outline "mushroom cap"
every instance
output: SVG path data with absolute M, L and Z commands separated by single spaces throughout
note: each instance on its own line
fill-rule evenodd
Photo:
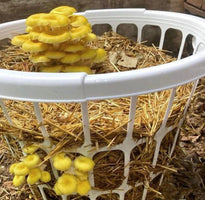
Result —
M 85 66 L 65 66 L 62 68 L 62 72 L 84 72 L 88 74 L 92 74 L 92 72 L 90 68 L 91 67 Z
M 38 26 L 38 25 L 40 18 L 46 15 L 46 13 L 39 13 L 31 15 L 26 19 L 26 26 L 34 27 L 32 26 Z
M 83 172 L 87 172 L 92 170 L 95 164 L 93 160 L 87 157 L 83 156 L 79 156 L 74 160 L 74 164 L 75 168 L 76 169 Z
M 15 175 L 13 179 L 13 185 L 17 187 L 22 185 L 25 181 L 25 176 L 19 176 Z
M 37 33 L 31 33 L 33 32 L 29 33 L 31 34 L 31 38 L 33 38 L 37 37 L 37 35 L 38 33 L 38 41 L 45 43 L 52 44 L 56 44 L 61 43 L 67 41 L 71 39 L 71 36 L 69 32 L 67 31 L 60 33 L 56 35 L 45 33 L 46 32 L 39 33 L 35 32 Z
M 34 144 L 27 146 L 23 147 L 23 152 L 28 154 L 32 154 L 38 150 L 39 149 L 39 145 Z
M 13 171 L 15 175 L 20 176 L 25 176 L 29 173 L 29 169 L 25 163 L 23 162 L 19 162 L 21 163 L 18 163 L 15 167 Z
M 57 7 L 51 10 L 50 13 L 58 14 L 68 16 L 70 16 L 77 11 L 76 10 L 74 7 L 66 6 L 60 6 L 58 7 Z
M 52 73 L 60 72 L 63 66 L 61 65 L 57 65 L 55 66 L 40 66 L 38 69 L 39 72 L 54 72 Z
M 22 48 L 25 52 L 36 53 L 44 51 L 48 49 L 48 45 L 44 43 L 40 42 L 36 42 L 35 40 L 35 42 L 30 40 L 25 41 L 22 45 Z
M 53 158 L 53 165 L 55 169 L 59 170 L 64 171 L 69 169 L 72 163 L 71 159 L 64 154 L 66 153 L 58 153 L 60 154 L 56 154 Z
M 55 183 L 54 188 L 54 192 L 55 190 L 56 195 L 62 195 L 62 193 L 59 189 L 58 187 L 58 183 Z
M 38 40 L 40 33 L 41 32 L 37 32 L 32 30 L 32 31 L 29 32 L 30 38 L 32 40 Z
M 62 46 L 63 50 L 63 51 L 68 52 L 75 53 L 81 51 L 82 51 L 86 48 L 81 44 L 69 44 L 71 45 L 68 44 L 67 46 L 63 48 Z
M 14 170 L 16 166 L 18 163 L 13 163 L 11 166 L 10 164 L 9 171 L 11 174 L 14 174 Z
M 47 51 L 45 52 L 45 56 L 50 59 L 59 59 L 63 58 L 66 54 L 65 52 L 59 51 L 55 50 L 57 51 L 52 50 L 54 51 Z
M 85 195 L 87 195 L 90 190 L 91 190 L 91 186 L 89 181 L 87 180 L 83 180 L 85 181 L 78 181 L 77 186 L 77 193 L 82 196 Z
M 75 170 L 75 174 L 78 179 L 78 180 L 83 181 L 87 180 L 88 178 L 88 172 L 84 172 L 77 170 Z
M 83 25 L 87 25 L 89 23 L 86 17 L 79 15 L 74 15 L 70 17 L 71 23 L 70 21 L 70 25 L 74 27 L 78 27 Z
M 41 178 L 41 172 L 40 168 L 32 168 L 34 169 L 30 169 L 27 179 L 27 183 L 31 185 L 32 185 L 38 182 Z
M 67 53 L 66 56 L 65 56 L 60 60 L 61 62 L 66 64 L 70 64 L 78 62 L 81 58 L 79 54 L 75 53 Z
M 64 158 L 66 156 L 65 152 L 60 152 L 56 154 L 55 154 L 53 158 L 53 160 L 59 159 L 60 158 Z
M 105 50 L 101 48 L 100 48 L 96 50 L 96 55 L 94 59 L 93 60 L 94 63 L 98 63 L 102 62 L 106 60 L 106 57 L 107 55 Z
M 31 27 L 36 26 L 48 26 L 52 28 L 59 27 L 64 27 L 68 25 L 69 25 L 70 21 L 71 20 L 67 17 L 66 16 L 54 13 L 40 13 L 29 16 L 26 20 L 26 25 Z
M 45 183 L 49 182 L 51 180 L 51 176 L 49 172 L 47 171 L 41 171 L 41 176 L 40 180 Z
M 82 52 L 81 55 L 80 54 L 82 60 L 85 60 L 94 58 L 96 55 L 96 49 L 90 49 L 88 48 Z
M 86 25 L 82 25 L 84 26 L 76 27 L 71 28 L 70 32 L 71 36 L 71 39 L 74 40 L 78 40 L 87 36 L 87 34 L 91 32 L 92 31 L 90 27 Z
M 69 195 L 75 192 L 76 192 L 77 186 L 77 181 L 75 177 L 75 176 L 68 174 L 64 174 L 60 177 L 59 178 L 57 182 L 57 186 L 59 190 L 62 194 Z
M 88 33 L 84 39 L 86 40 L 84 41 L 90 42 L 88 41 L 93 41 L 98 37 L 93 33 Z
M 16 46 L 22 46 L 23 43 L 30 39 L 30 35 L 28 34 L 20 34 L 22 35 L 18 35 L 12 38 L 11 43 L 12 44 Z
M 42 63 L 51 62 L 49 61 L 51 60 L 44 55 L 39 54 L 35 55 L 31 55 L 29 58 L 31 62 L 36 63 Z
M 40 155 L 35 154 L 31 154 L 27 156 L 23 159 L 24 164 L 29 168 L 36 167 L 36 165 L 38 165 L 41 161 L 40 157 L 38 156 Z

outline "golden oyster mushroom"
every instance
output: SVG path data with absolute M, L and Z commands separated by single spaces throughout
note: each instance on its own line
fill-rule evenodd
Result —
M 51 44 L 57 44 L 67 41 L 71 39 L 71 36 L 69 32 L 65 31 L 65 32 L 55 35 L 56 34 L 48 34 L 44 32 L 43 32 L 39 34 L 38 35 L 38 40 L 41 42 Z M 32 38 L 37 37 L 37 34 L 35 33 L 31 33 L 33 32 L 30 33 Z
M 30 35 L 28 34 L 20 34 L 22 35 L 18 35 L 12 38 L 11 43 L 12 44 L 16 46 L 22 46 L 24 42 L 25 42 L 30 39 Z
M 35 42 L 31 40 L 29 40 L 25 41 L 22 45 L 22 49 L 26 52 L 35 53 L 37 53 L 47 50 L 49 46 L 47 44 L 40 42 L 36 42 L 35 40 Z
M 77 184 L 77 193 L 82 196 L 85 195 L 87 195 L 90 190 L 91 190 L 91 186 L 89 181 L 88 180 L 84 180 L 82 181 L 78 181 Z
M 70 64 L 78 62 L 81 58 L 81 56 L 79 54 L 75 53 L 67 53 L 66 56 L 63 57 L 60 61 L 65 64 Z
M 75 177 L 75 176 L 68 174 L 64 173 L 57 181 L 57 185 L 56 187 L 58 188 L 59 192 L 65 195 L 69 195 L 75 193 L 77 188 L 77 181 Z
M 75 169 L 83 172 L 88 172 L 92 170 L 95 164 L 93 160 L 90 158 L 83 156 L 78 156 L 74 161 L 74 165 Z
M 72 14 L 76 12 L 76 9 L 72 7 L 68 6 L 61 6 L 57 7 L 51 10 L 50 13 L 58 14 L 67 16 L 71 16 Z
M 29 169 L 25 163 L 21 162 L 19 163 L 14 167 L 13 172 L 15 175 L 20 176 L 25 176 L 29 173 Z
M 26 25 L 31 27 L 36 26 L 48 26 L 52 28 L 59 27 L 64 27 L 69 25 L 70 21 L 71 20 L 67 17 L 63 15 L 52 13 L 39 13 L 29 16 L 26 20 Z
M 29 58 L 31 62 L 36 63 L 46 63 L 51 62 L 49 61 L 51 60 L 44 55 L 39 54 L 35 55 L 31 55 Z
M 32 168 L 37 166 L 41 161 L 40 157 L 38 156 L 40 155 L 35 154 L 31 154 L 27 156 L 23 159 L 24 164 L 29 168 Z
M 77 27 L 85 25 L 90 26 L 90 25 L 86 17 L 79 15 L 74 15 L 70 17 L 71 22 L 70 25 L 74 27 Z
M 92 74 L 92 72 L 90 68 L 91 67 L 85 66 L 65 66 L 62 68 L 62 72 L 84 72 L 88 74 Z
M 25 183 L 25 176 L 21 176 L 15 175 L 13 179 L 13 185 L 17 187 L 20 186 Z
M 61 72 L 61 71 L 63 67 L 62 65 L 57 65 L 53 66 L 40 66 L 38 69 L 39 72 L 47 72 L 54 73 Z
M 80 40 L 82 38 L 86 37 L 88 33 L 90 33 L 92 31 L 90 27 L 85 25 L 78 27 L 73 27 L 70 32 L 71 36 L 71 39 L 74 40 Z
M 72 162 L 70 158 L 67 156 L 66 155 L 63 151 L 62 153 L 60 153 L 56 154 L 53 158 L 53 164 L 54 168 L 58 170 L 65 171 L 69 169 L 71 165 Z
M 32 168 L 34 169 L 30 169 L 27 179 L 27 183 L 31 185 L 35 184 L 36 183 L 40 180 L 42 175 L 41 176 L 41 172 L 40 168 Z

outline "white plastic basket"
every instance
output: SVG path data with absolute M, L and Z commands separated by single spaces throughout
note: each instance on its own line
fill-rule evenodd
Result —
M 162 49 L 166 31 L 171 28 L 182 31 L 182 38 L 177 61 L 163 65 L 137 70 L 133 74 L 133 71 L 114 73 L 91 75 L 80 73 L 71 74 L 67 73 L 34 73 L 11 71 L 0 69 L 0 100 L 2 109 L 11 125 L 13 122 L 4 104 L 4 99 L 33 102 L 35 113 L 40 124 L 43 120 L 39 106 L 39 102 L 47 102 L 62 103 L 77 102 L 81 104 L 82 110 L 82 118 L 85 140 L 83 145 L 75 150 L 69 149 L 71 151 L 82 153 L 86 156 L 93 157 L 96 153 L 108 150 L 104 147 L 94 152 L 90 152 L 91 139 L 90 138 L 89 119 L 87 103 L 90 100 L 95 100 L 126 97 L 130 97 L 129 123 L 127 129 L 127 136 L 123 143 L 112 147 L 111 150 L 120 150 L 124 152 L 124 164 L 127 166 L 130 161 L 130 153 L 134 147 L 145 141 L 142 140 L 135 142 L 132 137 L 137 99 L 138 95 L 147 94 L 172 88 L 172 90 L 168 106 L 161 126 L 155 136 L 156 143 L 156 147 L 152 165 L 156 166 L 161 143 L 166 134 L 177 127 L 177 131 L 174 142 L 169 154 L 171 156 L 175 147 L 180 128 L 192 96 L 197 85 L 198 79 L 205 75 L 205 21 L 197 17 L 177 13 L 156 11 L 151 11 L 143 9 L 110 9 L 106 10 L 93 10 L 84 12 L 79 14 L 86 16 L 91 24 L 110 24 L 114 32 L 120 24 L 135 24 L 138 29 L 138 36 L 137 41 L 141 41 L 142 30 L 145 25 L 150 25 L 159 26 L 161 33 L 159 44 L 159 48 Z M 194 85 L 184 110 L 184 114 L 178 125 L 167 127 L 166 123 L 172 106 L 177 87 L 194 81 Z M 11 38 L 16 34 L 25 32 L 25 20 L 19 20 L 6 23 L 0 25 L 0 39 Z M 130 167 L 125 167 L 124 172 L 125 179 L 121 185 L 111 192 L 119 194 L 120 200 L 125 200 L 125 194 L 131 187 L 126 183 Z M 193 55 L 183 59 L 181 58 L 186 39 L 188 35 L 193 35 L 193 46 L 194 50 Z M 42 133 L 45 139 L 42 144 L 46 152 L 50 152 L 48 135 L 44 126 L 41 126 Z M 95 200 L 99 195 L 109 193 L 109 191 L 101 191 L 91 190 L 88 197 L 92 200 Z M 38 185 L 43 199 L 46 200 L 44 189 L 47 185 Z M 147 190 L 145 186 L 141 200 L 146 200 Z M 94 184 L 93 174 L 90 174 L 90 181 Z M 61 197 L 63 200 L 67 199 L 66 195 Z M 56 172 L 53 173 L 57 176 Z

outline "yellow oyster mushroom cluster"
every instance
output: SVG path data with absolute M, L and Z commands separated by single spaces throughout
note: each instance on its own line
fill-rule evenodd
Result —
M 91 190 L 91 186 L 89 181 L 88 178 L 88 174 L 93 168 L 95 164 L 93 160 L 87 157 L 83 156 L 79 156 L 72 162 L 70 158 L 63 152 L 56 154 L 53 158 L 53 165 L 57 170 L 64 171 L 64 173 L 58 179 L 54 187 L 54 190 L 57 195 L 70 195 L 76 193 L 77 193 L 82 196 L 82 195 L 86 195 Z
M 38 146 L 33 144 L 33 145 L 28 146 L 23 148 L 23 151 L 29 154 L 21 159 L 23 161 L 12 164 L 9 169 L 9 172 L 14 175 L 13 182 L 14 186 L 16 186 L 17 187 L 22 185 L 27 182 L 28 184 L 32 185 L 40 181 L 41 181 L 44 183 L 46 183 L 50 181 L 51 180 L 51 176 L 49 172 L 47 171 L 45 171 L 39 167 L 41 160 L 38 154 L 35 153 L 36 151 L 39 147 Z
M 62 6 L 55 8 L 48 13 L 40 13 L 29 16 L 26 20 L 27 29 L 26 27 L 27 34 L 18 35 L 13 38 L 11 42 L 14 45 L 20 46 L 24 51 L 30 53 L 29 59 L 37 66 L 40 72 L 85 72 L 91 75 L 91 64 L 96 63 L 103 62 L 106 58 L 106 54 L 105 50 L 100 48 L 96 49 L 88 47 L 88 42 L 96 39 L 96 35 L 92 33 L 92 28 L 86 17 L 79 15 L 75 14 L 76 10 L 75 8 L 67 6 Z

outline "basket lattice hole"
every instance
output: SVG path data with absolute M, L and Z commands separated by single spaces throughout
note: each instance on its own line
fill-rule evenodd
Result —
M 91 199 L 85 196 L 73 195 L 69 195 L 67 198 L 67 200 L 89 200 Z
M 61 196 L 57 196 L 54 191 L 53 189 L 43 188 L 44 195 L 46 196 L 46 200 L 62 200 Z
M 142 198 L 143 188 L 144 190 L 143 186 L 138 186 L 140 187 L 135 187 L 129 190 L 125 193 L 125 197 L 124 200 L 129 199 L 133 199 L 134 200 L 134 199 L 138 200 L 139 199 L 140 200 Z
M 177 57 L 178 55 L 181 44 L 182 38 L 182 33 L 181 31 L 176 29 L 171 28 L 167 30 L 165 34 L 164 42 L 163 47 L 164 50 L 168 50 L 167 54 L 169 54 L 174 57 Z
M 142 30 L 142 41 L 145 45 L 150 46 L 154 45 L 154 46 L 158 47 L 159 45 L 161 33 L 161 30 L 159 26 L 149 25 L 145 25 Z
M 189 83 L 184 85 L 183 85 L 176 88 L 176 91 L 172 106 L 170 111 L 169 114 L 166 125 L 168 127 L 173 126 L 177 126 L 177 125 L 182 118 L 184 113 L 184 109 L 186 105 L 186 103 L 189 97 L 190 97 L 190 93 L 192 89 L 193 85 L 193 83 Z
M 155 149 L 155 141 L 149 142 L 151 143 L 144 143 L 137 146 L 131 151 L 130 160 L 130 169 L 129 173 L 128 184 L 134 186 L 138 183 L 140 183 L 147 179 L 149 179 L 150 172 L 153 171 L 152 165 L 152 161 Z
M 47 131 L 54 144 L 56 144 L 59 142 L 63 141 L 67 141 L 66 145 L 68 145 L 71 147 L 78 147 L 82 145 L 84 141 L 82 118 L 81 105 L 77 103 L 60 103 L 62 104 L 54 103 L 41 103 L 40 105 L 43 119 L 43 123 L 46 128 Z
M 174 143 L 174 139 L 177 131 L 177 128 L 175 128 L 175 129 L 167 133 L 165 137 L 163 139 L 161 143 L 158 159 L 157 165 L 158 164 L 160 165 L 154 169 L 156 175 L 157 171 L 158 172 L 163 170 L 163 166 L 165 166 L 169 165 L 170 161 L 169 159 L 170 157 L 169 155 L 171 151 L 173 143 Z M 174 151 L 180 150 L 175 148 Z
M 109 193 L 111 194 L 104 194 L 97 197 L 96 200 L 119 200 L 119 194 L 113 193 Z
M 29 102 L 17 101 L 11 100 L 8 100 L 4 101 L 7 112 L 11 120 L 13 126 L 9 126 L 11 125 L 7 119 L 6 118 L 4 122 L 5 124 L 5 129 L 7 126 L 7 128 L 12 130 L 11 135 L 15 137 L 18 141 L 31 142 L 35 141 L 40 143 L 44 141 L 44 139 L 41 132 L 34 110 L 33 104 Z
M 110 147 L 111 146 L 119 144 L 123 142 L 126 136 L 128 119 L 129 111 L 129 105 L 130 99 L 126 98 L 120 98 L 122 99 L 117 99 L 98 101 L 90 101 L 89 104 L 90 127 L 91 139 L 91 141 L 93 145 L 97 145 L 101 147 L 106 146 Z
M 124 154 L 122 151 L 118 150 L 114 150 L 110 151 L 105 151 L 97 153 L 94 157 L 95 164 L 96 164 L 93 171 L 94 175 L 94 179 L 95 187 L 102 190 L 110 190 L 118 188 L 122 183 L 124 179 Z
M 119 26 L 118 24 L 117 30 L 116 32 L 121 35 L 126 37 L 134 41 L 138 40 L 137 39 L 138 33 L 138 29 L 136 25 L 134 24 L 120 24 Z
M 112 26 L 109 24 L 96 24 L 92 26 L 92 32 L 99 36 L 104 34 L 104 33 L 112 30 Z
M 193 50 L 194 52 L 192 41 L 193 43 L 193 35 L 189 34 L 186 38 L 183 50 L 182 57 L 183 58 L 187 57 L 191 55 L 193 55 Z
M 157 131 L 160 127 L 164 118 L 165 113 L 167 108 L 168 102 L 171 92 L 171 90 L 166 90 L 164 91 L 163 91 L 141 95 L 138 98 L 136 111 L 136 115 L 134 125 L 133 137 L 136 141 L 137 140 L 143 137 L 147 137 L 154 136 Z

